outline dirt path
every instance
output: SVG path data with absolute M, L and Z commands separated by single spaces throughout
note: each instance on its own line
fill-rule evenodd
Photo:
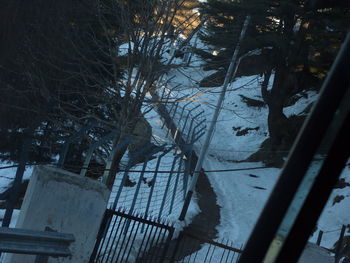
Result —
M 216 227 L 220 222 L 220 207 L 217 205 L 216 200 L 217 197 L 206 175 L 204 176 L 200 176 L 197 182 L 196 189 L 197 198 L 199 209 L 200 207 L 201 212 L 194 217 L 189 225 L 182 230 L 200 237 L 207 239 L 212 240 L 216 238 L 218 233 Z M 203 243 L 197 242 L 190 246 L 186 246 L 176 253 L 175 260 L 181 260 L 187 256 L 192 254 L 199 250 Z M 175 245 L 177 241 L 176 239 L 172 241 L 170 251 L 173 251 Z
M 204 176 L 199 176 L 196 187 L 196 195 L 199 207 L 201 211 L 193 218 L 191 223 L 186 227 L 183 230 L 211 240 L 217 238 L 217 232 L 216 227 L 220 222 L 220 207 L 216 204 L 217 197 L 206 175 Z M 164 105 L 160 104 L 158 107 L 158 113 L 165 121 L 165 125 L 170 128 L 171 134 L 174 135 L 177 131 L 176 142 L 181 149 L 185 143 L 182 137 L 168 113 Z M 198 243 L 194 246 L 187 246 L 177 254 L 176 259 L 179 260 L 198 251 L 201 247 L 201 243 Z M 194 170 L 198 158 L 194 151 L 192 154 L 191 166 L 191 170 Z M 177 240 L 175 238 L 170 245 L 170 252 L 174 249 Z M 152 94 L 152 98 L 155 100 L 159 100 L 159 98 L 156 94 Z

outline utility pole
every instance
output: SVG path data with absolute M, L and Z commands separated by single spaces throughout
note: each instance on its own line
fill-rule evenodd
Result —
M 191 184 L 187 193 L 182 210 L 180 215 L 179 220 L 184 220 L 186 214 L 200 173 L 200 171 L 202 168 L 203 162 L 207 152 L 214 130 L 220 111 L 228 85 L 231 79 L 234 79 L 239 63 L 237 63 L 237 59 L 240 48 L 240 44 L 245 35 L 248 25 L 250 21 L 250 15 L 246 16 L 246 17 L 236 46 L 227 72 L 225 78 L 221 93 L 217 103 L 215 111 L 211 121 L 205 141 L 200 153 L 195 169 L 194 174 L 192 178 Z

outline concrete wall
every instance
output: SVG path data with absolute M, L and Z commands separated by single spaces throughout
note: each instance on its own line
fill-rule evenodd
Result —
M 69 247 L 73 254 L 72 258 L 67 258 L 55 259 L 50 257 L 49 263 L 65 262 L 84 263 L 88 262 L 89 256 L 93 248 L 95 240 L 104 212 L 106 208 L 109 195 L 109 191 L 105 185 L 97 181 L 68 172 L 54 167 L 44 166 L 40 166 L 35 168 L 31 177 L 27 191 L 25 195 L 21 210 L 16 227 L 43 231 L 47 226 L 59 232 L 74 234 L 76 241 Z M 26 255 L 12 255 L 4 262 L 19 263 L 30 263 L 34 262 L 34 257 Z

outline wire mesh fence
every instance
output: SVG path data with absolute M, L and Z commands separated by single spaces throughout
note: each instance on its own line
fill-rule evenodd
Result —
M 94 262 L 98 263 L 117 262 L 163 262 L 167 252 L 169 244 L 174 232 L 174 228 L 169 224 L 160 220 L 148 217 L 147 215 L 137 215 L 133 213 L 126 213 L 126 211 L 120 211 L 107 210 L 104 217 L 96 242 L 95 247 L 90 258 L 90 263 Z
M 199 104 L 187 99 L 180 99 L 172 98 L 174 94 L 164 86 L 158 93 L 157 97 L 164 107 L 165 113 L 172 121 L 167 123 L 165 119 L 162 127 L 167 127 L 167 136 L 172 135 L 175 142 L 179 136 L 187 144 L 192 144 L 205 134 L 206 126 L 206 120 L 204 116 L 204 112 L 201 108 Z M 173 133 L 172 130 L 176 130 Z
M 151 160 L 147 160 L 143 163 L 139 165 L 141 169 L 136 172 L 131 172 L 128 170 L 117 175 L 111 195 L 110 204 L 113 208 L 122 207 L 127 208 L 129 212 L 137 211 L 156 216 L 159 218 L 172 215 L 177 217 L 180 213 L 187 189 L 190 174 L 189 167 L 186 163 L 190 160 L 185 160 L 185 153 L 176 151 L 175 147 L 170 147 L 155 158 Z M 170 173 L 159 173 L 160 170 L 165 170 Z

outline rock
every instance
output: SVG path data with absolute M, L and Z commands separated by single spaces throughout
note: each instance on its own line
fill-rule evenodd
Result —
M 152 135 L 152 128 L 151 126 L 143 116 L 141 117 L 140 117 L 137 123 L 133 132 L 133 136 L 134 136 L 128 147 L 129 152 L 133 153 L 139 151 L 145 147 L 150 143 Z

